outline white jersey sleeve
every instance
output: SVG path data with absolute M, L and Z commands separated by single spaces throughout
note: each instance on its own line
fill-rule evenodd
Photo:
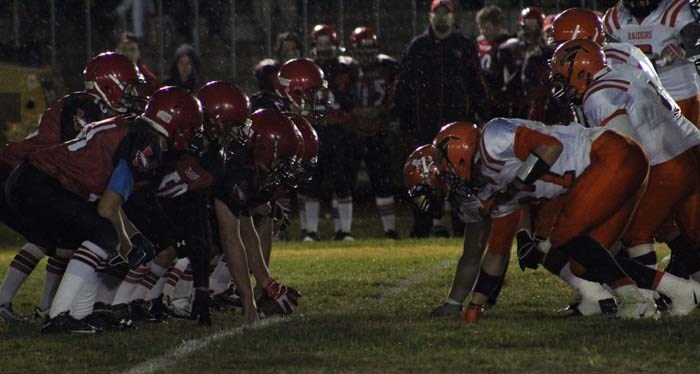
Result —
M 591 127 L 605 127 L 607 123 L 616 116 L 623 114 L 627 114 L 627 105 L 632 100 L 628 93 L 629 85 L 624 83 L 613 82 L 606 80 L 594 83 L 589 90 L 590 93 L 585 96 L 583 104 L 583 110 L 587 124 Z

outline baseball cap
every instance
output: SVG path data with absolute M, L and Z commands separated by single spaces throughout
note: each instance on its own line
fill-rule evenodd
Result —
M 454 8 L 453 4 L 451 0 L 433 0 L 431 4 L 430 11 L 430 12 L 434 12 L 438 7 L 443 6 L 447 7 L 447 8 L 450 12 L 454 12 Z

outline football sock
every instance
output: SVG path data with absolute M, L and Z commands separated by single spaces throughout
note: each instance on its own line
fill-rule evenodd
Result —
M 114 298 L 119 287 L 126 275 L 126 271 L 119 269 L 107 267 L 101 274 L 100 284 L 98 288 L 95 303 L 102 303 L 106 305 L 112 305 Z
M 56 249 L 56 256 L 49 257 L 46 267 L 44 285 L 41 299 L 38 307 L 41 310 L 47 310 L 51 305 L 57 289 L 64 274 L 73 252 L 72 250 L 60 249 Z
M 300 229 L 303 230 L 307 230 L 306 224 L 306 220 L 305 205 L 306 198 L 304 195 L 298 194 L 297 197 L 298 212 L 299 216 L 299 221 Z
M 178 290 L 182 294 L 182 289 L 187 281 L 188 276 L 186 274 L 187 270 L 190 266 L 190 262 L 188 258 L 181 258 L 183 259 L 178 259 L 174 266 L 167 270 L 166 275 L 165 275 L 167 279 L 163 289 L 163 294 L 171 299 L 182 297 L 178 293 Z M 189 275 L 189 279 L 191 282 L 191 269 L 190 267 Z
M 320 204 L 319 200 L 308 197 L 305 200 L 305 218 L 306 230 L 309 232 L 318 233 L 319 218 L 320 210 Z
M 137 300 L 145 300 L 149 290 L 151 290 L 163 275 L 165 273 L 166 269 L 152 261 L 149 265 L 149 270 L 144 276 L 138 285 L 135 289 L 132 298 L 131 296 L 132 301 Z
M 342 224 L 340 218 L 340 213 L 338 209 L 338 198 L 334 195 L 331 201 L 332 207 L 332 216 L 334 228 L 334 231 L 342 231 Z
M 148 266 L 140 266 L 135 269 L 131 269 L 126 276 L 119 286 L 114 298 L 112 305 L 128 304 L 132 301 L 132 297 L 136 288 L 145 275 L 149 270 Z
M 387 197 L 376 197 L 376 202 L 378 209 L 381 221 L 385 232 L 392 230 L 395 230 L 396 226 L 395 204 L 395 200 L 393 196 Z
M 585 235 L 576 237 L 572 239 L 559 248 L 569 255 L 582 269 L 584 279 L 595 282 L 608 284 L 613 288 L 634 283 L 615 259 L 607 250 L 589 236 Z M 654 271 L 639 264 L 638 265 L 649 271 Z M 578 275 L 577 271 L 573 273 Z M 571 265 L 573 270 L 573 262 Z
M 625 249 L 629 256 L 629 258 L 654 270 L 658 269 L 657 268 L 657 259 L 655 250 L 652 243 L 646 243 Z
M 225 256 L 222 256 L 215 267 L 210 276 L 209 283 L 210 290 L 212 293 L 212 295 L 217 295 L 225 291 L 228 287 L 232 279 Z
M 97 288 L 98 277 L 96 270 L 107 257 L 107 253 L 101 248 L 92 242 L 84 241 L 69 262 L 64 275 L 61 281 L 51 306 L 49 317 L 54 318 L 59 314 L 70 310 L 82 289 L 84 283 L 93 283 Z
M 39 262 L 45 255 L 43 250 L 38 246 L 31 243 L 27 243 L 14 258 L 8 269 L 5 279 L 0 287 L 0 305 L 12 302 L 17 292 Z
M 340 226 L 340 231 L 347 233 L 351 232 L 353 213 L 353 203 L 352 196 L 345 198 L 338 198 L 338 211 Z

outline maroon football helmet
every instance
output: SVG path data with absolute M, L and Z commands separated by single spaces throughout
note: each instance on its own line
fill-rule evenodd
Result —
M 379 47 L 379 44 L 377 36 L 373 30 L 369 27 L 363 27 L 358 27 L 354 29 L 349 38 L 349 44 L 351 48 L 366 47 L 372 47 L 376 48 Z
M 186 90 L 178 87 L 167 86 L 160 89 L 153 93 L 142 116 L 145 119 L 160 133 L 166 137 L 170 148 L 179 151 L 186 149 L 194 133 L 202 130 L 203 117 L 201 104 L 198 99 L 189 94 Z
M 315 102 L 320 95 L 320 91 L 327 87 L 327 83 L 324 78 L 324 73 L 312 60 L 302 58 L 291 60 L 285 63 L 281 68 L 278 74 L 278 90 L 281 89 L 278 93 L 282 96 L 287 98 L 304 113 L 310 113 L 314 108 Z
M 303 140 L 302 135 L 292 121 L 279 110 L 259 109 L 250 116 L 253 133 L 253 138 L 250 144 L 253 159 L 260 178 L 261 189 L 271 193 L 282 187 L 293 189 L 297 187 L 297 175 L 299 159 L 303 149 Z
M 87 65 L 83 73 L 86 88 L 86 92 L 99 98 L 113 110 L 119 113 L 126 113 L 132 110 L 133 106 L 138 102 L 146 100 L 137 96 L 137 86 L 145 84 L 145 80 L 135 64 L 126 56 L 113 52 L 106 52 L 93 57 Z
M 313 28 L 310 34 L 310 38 L 311 42 L 315 45 L 318 40 L 320 36 L 328 36 L 333 45 L 339 45 L 339 40 L 337 34 L 335 30 L 332 26 L 325 24 L 316 24 Z
M 202 104 L 204 115 L 204 131 L 206 136 L 209 140 L 227 148 L 230 142 L 235 141 L 244 146 L 252 134 L 250 131 L 243 131 L 242 126 L 249 126 L 247 120 L 251 112 L 251 105 L 250 100 L 246 94 L 237 86 L 230 83 L 219 81 L 213 81 L 208 83 L 198 90 L 197 95 Z

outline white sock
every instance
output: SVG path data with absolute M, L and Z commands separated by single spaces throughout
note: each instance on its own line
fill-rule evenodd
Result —
M 305 203 L 305 218 L 306 228 L 308 232 L 318 233 L 319 218 L 320 210 L 320 204 L 319 200 L 310 198 L 307 197 Z
M 12 302 L 17 292 L 40 261 L 45 255 L 43 250 L 38 246 L 31 243 L 26 243 L 17 255 L 15 256 L 8 269 L 5 279 L 0 287 L 0 305 L 6 304 Z
M 120 284 L 125 276 L 124 274 L 118 274 L 114 271 L 110 271 L 110 269 L 106 269 L 106 271 L 103 271 L 100 275 L 100 285 L 98 286 L 96 298 L 95 303 L 102 303 L 106 305 L 112 305 L 115 296 Z
M 395 230 L 396 225 L 395 204 L 395 200 L 393 196 L 387 197 L 376 197 L 376 202 L 378 209 L 381 221 L 385 232 L 392 230 Z
M 73 250 L 57 249 L 56 251 L 56 255 L 49 258 L 46 265 L 45 278 L 41 300 L 38 307 L 41 311 L 49 309 L 61 280 L 65 272 L 73 252 Z
M 650 253 L 655 253 L 653 243 L 645 243 L 643 244 L 628 248 L 626 250 L 630 258 L 630 259 L 634 260 L 638 258 L 649 254 Z M 657 265 L 658 265 L 657 261 L 654 261 L 656 258 L 655 254 L 651 260 L 655 262 L 653 264 L 649 264 L 641 262 L 646 266 L 654 270 L 657 270 Z
M 164 286 L 166 283 L 167 279 L 163 274 L 158 280 L 153 287 L 149 290 L 148 291 L 145 297 L 145 301 L 150 301 L 159 298 L 163 293 Z
M 601 284 L 583 279 L 573 274 L 570 267 L 570 263 L 567 262 L 560 272 L 559 276 L 583 297 L 594 299 L 606 298 L 609 294 L 605 288 Z
M 209 287 L 212 295 L 216 295 L 226 291 L 230 283 L 232 278 L 227 263 L 225 256 L 221 256 L 221 258 L 212 272 L 209 279 Z
M 340 230 L 346 233 L 351 233 L 353 210 L 353 206 L 352 195 L 344 199 L 338 199 L 338 209 L 340 225 Z
M 191 264 L 188 263 L 187 267 L 179 281 L 178 281 L 173 293 L 173 298 L 191 298 L 193 295 L 193 280 L 192 273 Z
M 434 228 L 436 226 L 442 226 L 442 220 L 440 219 L 433 219 L 433 224 Z
M 149 265 L 149 270 L 144 276 L 140 282 L 135 289 L 131 297 L 132 301 L 135 300 L 145 300 L 147 294 L 150 289 L 152 289 L 162 276 L 165 273 L 166 269 L 152 261 Z
M 304 195 L 298 194 L 297 197 L 297 203 L 299 212 L 299 221 L 300 229 L 302 230 L 307 230 L 306 223 L 305 202 L 306 198 Z
M 342 223 L 340 218 L 340 214 L 338 206 L 338 199 L 334 194 L 331 201 L 332 209 L 332 216 L 334 228 L 334 231 L 342 231 Z
M 96 300 L 97 290 L 100 284 L 100 281 L 97 272 L 93 272 L 94 276 L 89 279 L 85 279 L 81 288 L 81 289 L 71 307 L 70 314 L 73 318 L 80 320 L 91 314 Z
M 70 310 L 82 289 L 83 285 L 88 282 L 97 283 L 98 279 L 96 270 L 99 266 L 107 257 L 107 253 L 101 248 L 95 244 L 88 241 L 85 241 L 72 257 L 69 263 L 53 300 L 49 314 L 50 318 L 54 318 L 59 314 Z
M 167 279 L 163 289 L 163 294 L 171 299 L 176 299 L 176 289 L 178 284 L 185 275 L 186 270 L 190 263 L 188 258 L 177 259 L 179 260 L 172 267 L 168 269 L 165 276 Z
M 134 293 L 134 291 L 149 269 L 147 266 L 139 266 L 138 268 L 130 270 L 127 275 L 121 283 L 115 295 L 112 305 L 129 304 L 132 300 L 132 296 Z

